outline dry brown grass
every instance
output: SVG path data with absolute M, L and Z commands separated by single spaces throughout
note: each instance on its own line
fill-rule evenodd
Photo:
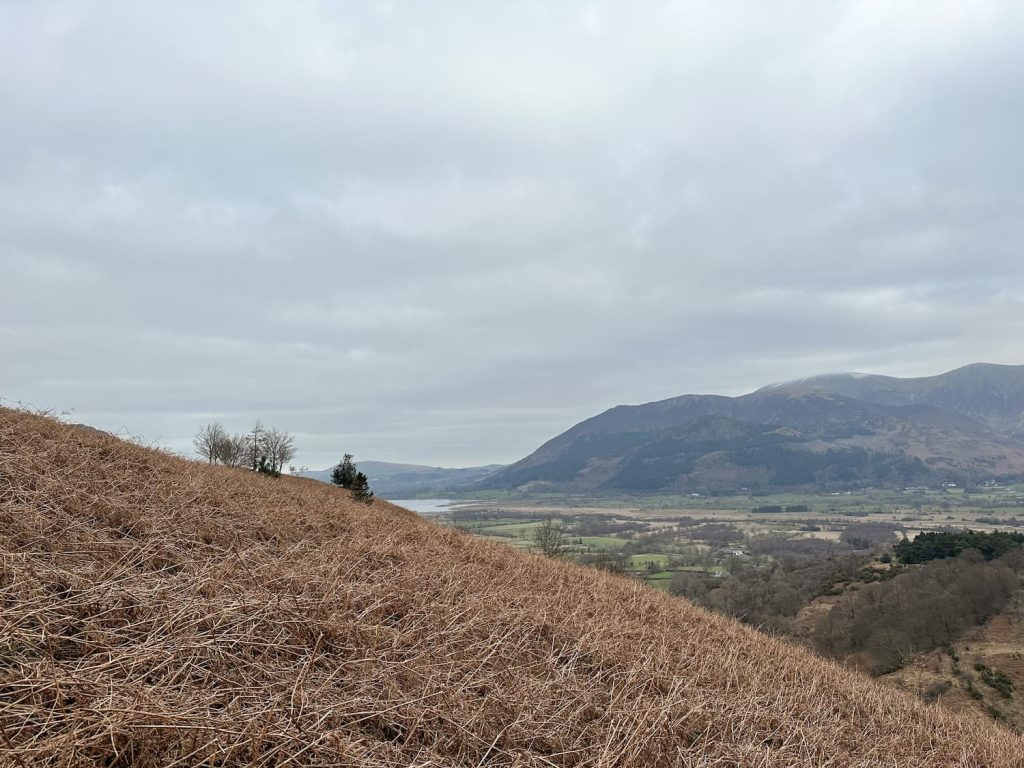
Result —
M 1022 766 L 1023 740 L 997 725 L 945 711 L 629 580 L 547 560 L 433 525 L 380 501 L 367 508 L 327 485 L 286 479 L 278 481 L 178 459 L 31 415 L 0 409 L 0 760 L 5 765 L 216 766 Z

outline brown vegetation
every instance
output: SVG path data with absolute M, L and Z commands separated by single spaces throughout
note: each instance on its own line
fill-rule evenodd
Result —
M 21 413 L 0 409 L 0 764 L 25 766 L 324 765 L 377 766 L 1021 766 L 1024 741 L 997 725 L 928 705 L 748 628 L 626 579 L 533 555 L 435 526 L 384 502 L 356 504 L 347 492 L 314 481 L 268 479 L 241 470 L 198 464 Z
M 1005 612 L 993 617 L 982 627 L 947 647 L 916 655 L 905 667 L 880 679 L 925 697 L 931 697 L 956 711 L 974 711 L 1002 721 L 1019 732 L 1024 731 L 1024 703 L 1021 699 L 1024 692 L 1024 619 L 1015 606 Z M 991 680 L 990 673 L 1004 677 L 1009 686 L 999 685 L 1000 680 Z

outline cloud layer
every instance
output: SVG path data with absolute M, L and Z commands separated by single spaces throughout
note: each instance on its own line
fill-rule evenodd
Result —
M 1017 2 L 861 2 L 407 3 L 258 2 L 254 3 L 0 2 L 0 396 L 76 412 L 74 418 L 186 450 L 196 426 L 214 417 L 239 430 L 256 418 L 297 433 L 302 465 L 327 466 L 346 450 L 366 458 L 453 465 L 515 460 L 558 431 L 606 407 L 699 391 L 737 394 L 771 381 L 843 369 L 918 376 L 974 361 L 1021 363 L 1024 320 L 1023 210 L 1024 12 Z

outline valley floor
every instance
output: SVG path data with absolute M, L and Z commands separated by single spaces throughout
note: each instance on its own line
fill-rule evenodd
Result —
M 606 569 L 625 572 L 659 589 L 686 596 L 744 619 L 742 602 L 716 605 L 707 595 L 725 591 L 732 575 L 795 560 L 846 563 L 846 570 L 824 571 L 807 568 L 808 582 L 776 616 L 756 616 L 764 629 L 783 634 L 804 645 L 812 645 L 814 632 L 842 596 L 900 570 L 885 554 L 900 537 L 951 529 L 1024 531 L 1024 488 L 991 486 L 967 492 L 960 488 L 891 490 L 775 496 L 602 498 L 506 496 L 459 502 L 452 510 L 433 509 L 446 524 L 522 549 L 537 549 L 536 531 L 548 521 L 554 521 L 563 533 L 561 556 Z M 1024 593 L 1021 589 L 1002 612 L 949 647 L 909 654 L 901 669 L 880 679 L 950 708 L 975 711 L 1024 731 L 1024 651 Z M 1003 673 L 1013 686 L 1009 695 L 980 681 Z M 870 670 L 870 660 L 850 657 L 847 662 Z

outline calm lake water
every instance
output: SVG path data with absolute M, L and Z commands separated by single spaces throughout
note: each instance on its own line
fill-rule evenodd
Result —
M 455 501 L 448 499 L 387 499 L 391 503 L 400 506 L 422 515 L 435 515 L 448 512 L 453 506 L 465 504 L 465 501 Z

